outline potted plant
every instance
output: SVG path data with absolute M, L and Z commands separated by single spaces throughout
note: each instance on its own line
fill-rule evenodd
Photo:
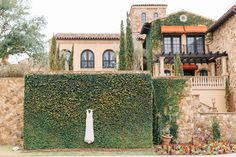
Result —
M 168 125 L 163 129 L 162 138 L 162 144 L 165 145 L 169 145 L 173 136 L 170 134 L 170 126 Z

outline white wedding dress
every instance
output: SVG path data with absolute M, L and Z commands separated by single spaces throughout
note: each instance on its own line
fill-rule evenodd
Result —
M 93 110 L 89 109 L 87 110 L 86 111 L 86 125 L 85 136 L 84 141 L 89 144 L 93 143 L 94 141 L 94 136 L 93 121 Z

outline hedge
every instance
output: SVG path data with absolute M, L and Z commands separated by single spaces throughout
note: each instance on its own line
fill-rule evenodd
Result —
M 125 74 L 29 74 L 25 76 L 25 90 L 24 113 L 24 149 L 40 149 L 63 148 L 142 148 L 151 147 L 153 143 L 152 127 L 153 119 L 152 115 L 153 95 L 152 93 L 153 89 L 151 77 L 149 74 L 140 74 L 129 73 Z M 86 109 L 94 109 L 94 128 L 95 140 L 93 144 L 86 144 L 84 141 L 85 129 Z
M 182 97 L 183 97 L 183 91 L 185 86 L 186 88 L 186 79 L 176 78 L 156 78 L 158 79 L 153 79 L 154 93 L 153 114 L 153 143 L 155 144 L 159 144 L 161 143 L 161 139 L 162 131 L 163 130 L 165 126 L 170 125 L 170 132 L 175 139 L 174 140 L 177 138 L 177 132 L 178 126 L 176 126 L 176 119 L 178 118 L 179 114 L 179 103 Z

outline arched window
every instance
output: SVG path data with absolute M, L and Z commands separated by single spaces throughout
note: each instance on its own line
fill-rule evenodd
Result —
M 81 68 L 94 68 L 94 53 L 90 50 L 84 50 L 81 54 Z
M 142 13 L 141 16 L 141 24 L 144 25 L 142 24 L 146 23 L 146 13 Z
M 208 76 L 208 71 L 204 69 L 200 71 L 200 76 Z
M 103 54 L 103 68 L 114 68 L 116 63 L 116 59 L 114 51 L 110 50 L 106 50 Z
M 158 13 L 154 13 L 154 20 L 158 19 L 159 15 Z

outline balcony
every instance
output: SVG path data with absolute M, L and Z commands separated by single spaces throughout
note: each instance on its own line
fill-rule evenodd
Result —
M 191 81 L 191 82 L 192 89 L 225 89 L 225 87 L 226 77 L 220 76 L 209 77 L 207 76 L 208 77 L 202 76 L 197 76 L 195 77 L 189 77 Z

